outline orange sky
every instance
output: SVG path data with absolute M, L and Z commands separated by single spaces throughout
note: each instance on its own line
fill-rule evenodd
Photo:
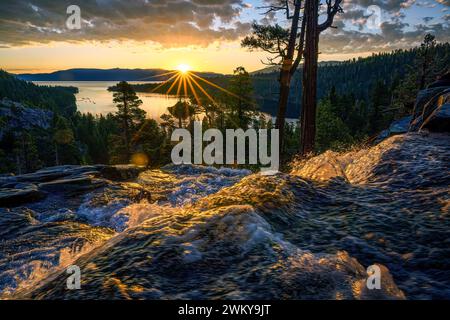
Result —
M 207 71 L 223 73 L 231 73 L 237 67 L 242 65 L 249 71 L 254 71 L 266 67 L 261 61 L 267 57 L 267 53 L 259 52 L 250 52 L 240 47 L 239 42 L 233 42 L 222 44 L 213 44 L 208 47 L 191 47 L 167 49 L 161 49 L 149 43 L 144 44 L 135 42 L 112 42 L 110 43 L 86 43 L 80 44 L 58 43 L 24 47 L 19 47 L 0 49 L 1 62 L 0 67 L 12 73 L 27 73 L 48 72 L 73 68 L 154 68 L 173 69 L 182 64 L 189 64 L 194 71 Z M 334 55 L 322 55 L 320 60 L 343 60 L 352 58 L 354 54 L 338 54 Z M 371 53 L 363 54 L 358 55 L 366 56 Z
M 250 52 L 240 47 L 240 40 L 251 33 L 251 25 L 255 20 L 259 23 L 277 23 L 287 27 L 290 22 L 286 20 L 284 13 L 267 14 L 262 6 L 267 5 L 267 0 L 223 0 L 217 1 L 181 0 L 137 1 L 123 0 L 79 1 L 78 14 L 80 25 L 76 30 L 67 26 L 72 16 L 65 1 L 28 0 L 24 1 L 0 1 L 0 68 L 15 73 L 48 72 L 73 68 L 154 68 L 173 69 L 182 64 L 190 65 L 192 70 L 231 73 L 239 65 L 251 72 L 265 67 L 261 60 L 266 61 L 267 54 L 263 52 Z M 320 35 L 320 50 L 325 53 L 318 58 L 323 61 L 342 60 L 369 55 L 375 52 L 409 48 L 419 45 L 426 31 L 433 33 L 439 42 L 450 41 L 449 0 L 411 1 L 376 1 L 380 12 L 373 16 L 378 22 L 377 26 L 367 22 L 374 12 L 366 10 L 370 2 L 357 0 L 345 0 L 343 4 L 343 12 L 335 17 L 334 26 Z

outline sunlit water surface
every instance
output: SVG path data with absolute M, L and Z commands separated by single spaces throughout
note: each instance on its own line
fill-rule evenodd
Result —
M 112 184 L 77 197 L 55 194 L 43 201 L 20 208 L 0 211 L 0 290 L 5 295 L 43 299 L 333 299 L 448 299 L 450 295 L 450 197 L 449 190 L 450 136 L 409 134 L 391 138 L 369 149 L 340 154 L 328 152 L 304 163 L 294 163 L 291 172 L 274 176 L 264 176 L 244 170 L 186 166 L 173 166 L 143 172 L 133 184 Z M 82 290 L 66 290 L 66 274 L 63 268 L 73 263 L 81 267 Z M 382 271 L 381 290 L 368 290 L 366 267 L 377 263 Z M 132 189 L 141 188 L 150 194 L 150 198 L 137 200 Z
M 113 103 L 113 92 L 109 92 L 107 88 L 116 85 L 118 81 L 53 81 L 49 82 L 41 81 L 34 81 L 35 84 L 49 86 L 70 86 L 77 87 L 80 91 L 76 95 L 78 111 L 84 113 L 101 114 L 105 115 L 108 113 L 117 111 L 117 109 Z M 167 113 L 167 108 L 174 105 L 177 101 L 177 98 L 164 95 L 145 93 L 138 93 L 139 98 L 143 101 L 141 108 L 146 111 L 148 117 L 159 121 L 162 114 Z M 130 81 L 129 84 L 134 84 L 149 83 L 147 82 L 142 82 Z

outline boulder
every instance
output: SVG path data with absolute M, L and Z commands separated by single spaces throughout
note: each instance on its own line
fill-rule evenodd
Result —
M 45 168 L 32 173 L 15 176 L 0 177 L 0 187 L 5 188 L 9 188 L 13 187 L 16 183 L 32 183 L 36 184 L 53 181 L 61 179 L 71 179 L 78 178 L 89 175 L 92 176 L 96 176 L 100 175 L 99 171 L 97 166 L 86 166 L 67 165 L 63 166 L 58 166 Z
M 408 132 L 410 125 L 410 124 L 412 120 L 412 116 L 408 116 L 401 119 L 395 121 L 391 124 L 389 128 L 389 133 L 390 131 L 391 135 L 396 134 L 400 134 Z
M 147 168 L 133 165 L 123 165 L 109 166 L 103 165 L 87 166 L 65 165 L 46 168 L 32 173 L 15 176 L 11 175 L 0 176 L 0 206 L 11 207 L 43 199 L 47 194 L 64 193 L 71 195 L 89 192 L 105 186 L 111 183 L 107 180 L 120 181 L 129 181 L 134 179 Z M 133 189 L 133 199 L 150 199 L 150 194 L 141 188 L 134 188 L 130 185 L 125 189 Z
M 393 122 L 392 123 L 388 129 L 382 131 L 375 140 L 375 143 L 381 142 L 383 140 L 391 136 L 399 134 L 407 133 L 409 130 L 412 119 L 412 116 L 408 116 L 401 119 L 397 120 Z
M 420 91 L 417 95 L 415 104 L 414 109 L 413 119 L 415 119 L 422 115 L 426 106 L 433 98 L 437 101 L 439 95 L 447 89 L 449 89 L 449 87 L 431 87 Z
M 427 129 L 432 132 L 446 132 L 450 131 L 450 103 L 446 103 L 437 108 L 433 114 L 429 117 L 427 121 L 423 123 L 422 128 Z
M 147 167 L 132 165 L 115 165 L 111 166 L 106 166 L 100 169 L 100 173 L 104 178 L 115 181 L 128 181 L 137 178 L 141 172 L 145 171 Z
M 38 201 L 46 197 L 46 193 L 41 191 L 34 185 L 30 185 L 26 186 L 21 186 L 25 188 L 18 189 L 14 188 L 4 188 L 0 189 L 0 206 L 5 207 L 15 207 L 26 203 Z M 16 187 L 21 187 L 20 185 Z
M 428 129 L 429 131 L 442 132 L 450 132 L 450 127 L 448 124 L 448 106 L 450 103 L 450 88 L 448 87 L 440 91 L 434 95 L 429 100 L 419 107 L 422 113 L 418 114 L 415 111 L 415 116 L 412 122 L 411 121 L 410 131 L 418 131 L 424 128 Z M 441 88 L 435 88 L 438 89 L 443 89 Z
M 84 192 L 98 188 L 106 185 L 106 181 L 102 179 L 98 179 L 88 176 L 80 176 L 80 177 L 61 179 L 49 182 L 41 183 L 38 185 L 40 189 L 50 192 L 69 192 L 73 193 Z

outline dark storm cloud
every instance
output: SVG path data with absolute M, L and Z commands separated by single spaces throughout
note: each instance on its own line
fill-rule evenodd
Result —
M 100 41 L 113 40 L 147 40 L 157 42 L 164 46 L 207 45 L 216 40 L 234 40 L 249 30 L 249 25 L 234 21 L 239 17 L 241 9 L 248 6 L 241 0 L 104 0 L 53 1 L 47 0 L 32 0 L 0 1 L 0 42 L 4 45 L 21 45 L 36 42 L 96 40 Z M 76 4 L 81 8 L 82 26 L 81 30 L 67 30 L 65 23 L 68 16 L 65 11 L 70 4 Z

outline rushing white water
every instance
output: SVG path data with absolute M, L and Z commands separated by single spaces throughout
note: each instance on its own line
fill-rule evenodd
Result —
M 423 135 L 411 134 L 391 138 L 372 148 L 343 154 L 327 153 L 303 163 L 294 164 L 291 174 L 264 176 L 244 170 L 222 169 L 193 166 L 171 166 L 142 173 L 135 183 L 150 193 L 151 197 L 138 201 L 129 194 L 134 184 L 111 185 L 87 194 L 66 216 L 53 209 L 35 215 L 38 219 L 25 220 L 26 210 L 11 210 L 9 216 L 17 216 L 17 230 L 10 230 L 16 241 L 39 239 L 37 245 L 18 250 L 8 243 L 3 248 L 14 252 L 14 263 L 5 255 L 1 259 L 0 284 L 12 293 L 20 282 L 27 282 L 27 276 L 17 271 L 17 266 L 31 266 L 33 260 L 47 265 L 41 279 L 61 264 L 46 256 L 30 257 L 30 252 L 46 249 L 53 254 L 70 245 L 73 236 L 85 237 L 84 244 L 103 243 L 73 262 L 82 267 L 83 290 L 65 291 L 64 273 L 55 273 L 39 287 L 15 292 L 21 297 L 42 298 L 169 299 L 173 298 L 282 299 L 421 299 L 450 297 L 449 220 L 449 169 L 450 147 L 448 135 Z M 368 290 L 365 284 L 367 278 L 366 267 L 377 263 L 382 271 L 382 290 Z M 54 238 L 54 243 L 41 240 L 43 234 Z M 58 215 L 59 226 L 51 218 L 52 212 Z M 40 211 L 37 205 L 27 210 Z M 10 229 L 13 222 L 4 221 Z M 46 202 L 59 203 L 56 198 Z M 59 247 L 54 244 L 66 239 Z M 17 284 L 10 283 L 14 276 Z

